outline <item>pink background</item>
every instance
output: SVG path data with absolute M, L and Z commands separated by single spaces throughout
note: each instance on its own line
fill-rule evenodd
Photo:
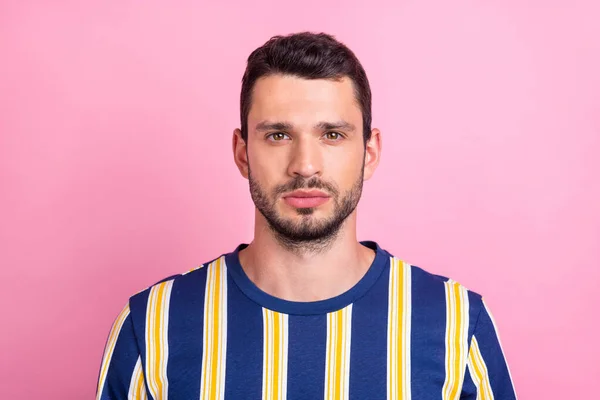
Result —
M 238 126 L 238 97 L 246 56 L 272 35 L 304 30 L 330 31 L 356 51 L 369 74 L 374 94 L 374 125 L 383 130 L 384 157 L 375 178 L 366 184 L 359 217 L 360 239 L 374 239 L 396 255 L 436 273 L 448 275 L 485 296 L 497 320 L 520 399 L 574 399 L 596 392 L 600 371 L 599 321 L 600 237 L 600 6 L 595 1 L 445 1 L 359 2 L 307 0 L 291 3 L 278 1 L 228 2 L 210 6 L 195 2 L 114 1 L 62 2 L 3 1 L 0 6 L 0 297 L 3 313 L 0 335 L 0 396 L 4 399 L 92 399 L 102 352 L 111 323 L 130 295 L 168 275 L 184 271 L 251 240 L 253 208 L 246 184 L 235 169 L 230 148 L 231 131 Z

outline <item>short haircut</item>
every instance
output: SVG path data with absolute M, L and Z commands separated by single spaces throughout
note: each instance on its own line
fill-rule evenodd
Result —
M 259 78 L 277 74 L 294 76 L 306 79 L 328 79 L 337 80 L 347 77 L 353 82 L 356 99 L 361 108 L 363 121 L 363 136 L 365 144 L 371 138 L 371 92 L 369 83 L 363 67 L 353 52 L 344 44 L 336 40 L 333 36 L 323 33 L 302 32 L 283 36 L 274 36 L 263 45 L 252 52 L 248 58 L 247 65 L 242 81 L 240 104 L 241 132 L 243 140 L 247 143 L 248 129 L 248 116 L 251 104 L 253 87 Z

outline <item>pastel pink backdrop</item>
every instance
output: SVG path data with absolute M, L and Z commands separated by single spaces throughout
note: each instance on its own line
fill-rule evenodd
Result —
M 483 295 L 494 312 L 520 399 L 573 399 L 594 393 L 600 373 L 599 315 L 600 211 L 600 6 L 595 1 L 442 1 L 364 2 L 306 1 L 293 3 L 274 1 L 232 2 L 204 6 L 199 2 L 114 1 L 94 2 L 1 2 L 0 9 L 0 244 L 2 324 L 0 342 L 0 392 L 3 399 L 93 399 L 101 356 L 110 325 L 130 295 L 166 276 L 186 270 L 252 239 L 253 207 L 246 184 L 233 164 L 230 148 L 231 131 L 237 126 L 240 80 L 248 53 L 273 35 L 302 30 L 331 32 L 355 50 L 368 72 L 374 94 L 374 125 L 383 130 L 383 159 L 375 178 L 366 183 L 360 210 L 360 239 L 375 239 L 394 254 L 431 271 L 450 276 Z

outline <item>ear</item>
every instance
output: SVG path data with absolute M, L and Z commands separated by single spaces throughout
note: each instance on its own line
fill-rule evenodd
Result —
M 366 146 L 365 153 L 364 176 L 364 180 L 370 179 L 373 175 L 379 163 L 381 155 L 382 145 L 381 133 L 379 129 L 375 128 L 371 130 L 371 138 L 367 141 Z
M 247 146 L 245 142 L 242 137 L 241 129 L 235 129 L 233 132 L 232 142 L 232 146 L 234 161 L 239 170 L 241 174 L 244 178 L 248 179 L 248 167 L 247 150 Z

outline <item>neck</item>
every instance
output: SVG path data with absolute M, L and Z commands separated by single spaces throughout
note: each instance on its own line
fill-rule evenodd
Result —
M 374 252 L 357 241 L 356 230 L 356 209 L 346 220 L 335 237 L 324 246 L 306 246 L 306 248 L 291 248 L 282 244 L 268 226 L 263 216 L 257 210 L 254 239 L 247 247 L 239 252 L 239 259 L 243 269 L 253 283 L 266 293 L 285 300 L 305 302 L 322 300 L 334 297 L 343 293 L 351 288 L 362 278 L 369 268 L 375 256 Z

